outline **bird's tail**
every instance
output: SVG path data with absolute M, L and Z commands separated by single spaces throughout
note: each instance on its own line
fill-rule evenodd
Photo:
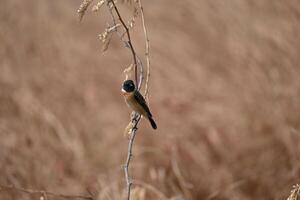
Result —
M 153 129 L 157 129 L 157 126 L 155 122 L 151 116 L 148 117 L 148 118 L 150 122 Z

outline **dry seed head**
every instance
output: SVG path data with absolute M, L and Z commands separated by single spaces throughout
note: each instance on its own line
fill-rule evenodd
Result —
M 99 37 L 98 38 L 104 43 L 106 40 L 108 36 L 108 32 L 106 28 L 105 31 L 97 36 Z
M 121 24 L 115 24 L 114 26 L 110 27 L 108 27 L 108 32 L 117 31 L 117 29 L 120 25 L 121 27 Z
M 111 40 L 112 34 L 109 34 L 108 38 L 104 43 L 102 47 L 102 52 L 105 52 L 108 48 Z
M 108 3 L 109 9 L 113 9 L 114 7 L 113 3 L 112 5 L 112 0 L 109 0 Z M 113 0 L 114 3 L 117 4 L 117 0 Z
M 136 18 L 138 17 L 139 12 L 137 8 L 135 7 L 134 9 L 133 16 L 128 22 L 128 27 L 132 29 L 134 27 Z
M 130 121 L 128 125 L 126 127 L 124 131 L 124 136 L 129 135 L 130 135 L 132 130 L 133 126 L 132 122 Z
M 133 66 L 135 65 L 131 64 L 123 71 L 123 72 L 127 74 L 128 73 L 132 71 L 133 70 Z
M 300 195 L 300 184 L 296 184 L 295 186 L 294 184 L 292 191 L 291 189 L 291 193 L 287 200 L 297 200 L 299 195 Z
M 133 18 L 128 22 L 128 26 L 131 30 L 134 26 L 135 24 L 135 18 Z
M 80 5 L 79 9 L 77 11 L 79 15 L 79 20 L 81 21 L 88 7 L 92 2 L 94 0 L 83 0 L 81 4 Z
M 99 1 L 96 5 L 93 6 L 92 10 L 93 12 L 97 12 L 102 6 L 106 1 L 107 0 L 103 0 Z
M 128 78 L 131 72 L 133 72 L 134 66 L 134 64 L 130 64 L 129 67 L 125 68 L 126 69 L 122 72 L 125 73 L 125 80 L 128 80 Z

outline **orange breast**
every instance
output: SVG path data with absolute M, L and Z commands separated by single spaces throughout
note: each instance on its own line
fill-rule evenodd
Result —
M 145 117 L 147 117 L 147 113 L 146 112 L 143 108 L 136 100 L 134 97 L 134 93 L 133 92 L 131 93 L 123 93 L 123 95 L 125 99 L 125 101 L 129 108 L 130 108 L 136 112 L 137 112 Z

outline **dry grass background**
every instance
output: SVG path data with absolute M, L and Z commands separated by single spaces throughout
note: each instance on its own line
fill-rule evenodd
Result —
M 300 54 L 300 2 L 296 0 L 284 1 L 263 0 L 257 1 L 211 1 L 207 0 L 167 1 L 144 1 L 145 11 L 152 51 L 152 69 L 150 91 L 151 108 L 158 124 L 158 129 L 154 134 L 148 123 L 142 122 L 134 148 L 134 158 L 131 173 L 133 177 L 155 187 L 157 191 L 144 184 L 134 190 L 134 199 L 158 199 L 158 192 L 172 199 L 286 199 L 292 186 L 300 180 Z M 0 183 L 29 188 L 44 189 L 60 193 L 85 193 L 87 187 L 97 193 L 99 199 L 121 199 L 124 183 L 122 167 L 127 153 L 127 140 L 123 136 L 124 127 L 128 124 L 129 112 L 120 94 L 120 86 L 123 80 L 122 69 L 130 64 L 130 54 L 119 43 L 115 36 L 108 51 L 101 55 L 101 45 L 95 36 L 105 28 L 105 15 L 88 13 L 82 24 L 78 22 L 76 12 L 80 0 L 25 0 L 27 1 L 11 0 L 2 2 L 0 12 Z M 0 194 L 1 199 L 36 199 L 40 197 L 2 190 Z M 138 23 L 134 31 L 133 38 L 138 51 L 142 52 L 144 46 L 142 31 Z M 122 13 L 129 13 L 129 9 L 123 8 Z

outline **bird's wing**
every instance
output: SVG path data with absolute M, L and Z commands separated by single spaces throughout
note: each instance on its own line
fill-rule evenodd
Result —
M 134 93 L 134 97 L 136 101 L 140 104 L 147 113 L 149 116 L 150 117 L 152 117 L 152 115 L 143 96 L 139 93 L 141 92 L 135 91 Z

